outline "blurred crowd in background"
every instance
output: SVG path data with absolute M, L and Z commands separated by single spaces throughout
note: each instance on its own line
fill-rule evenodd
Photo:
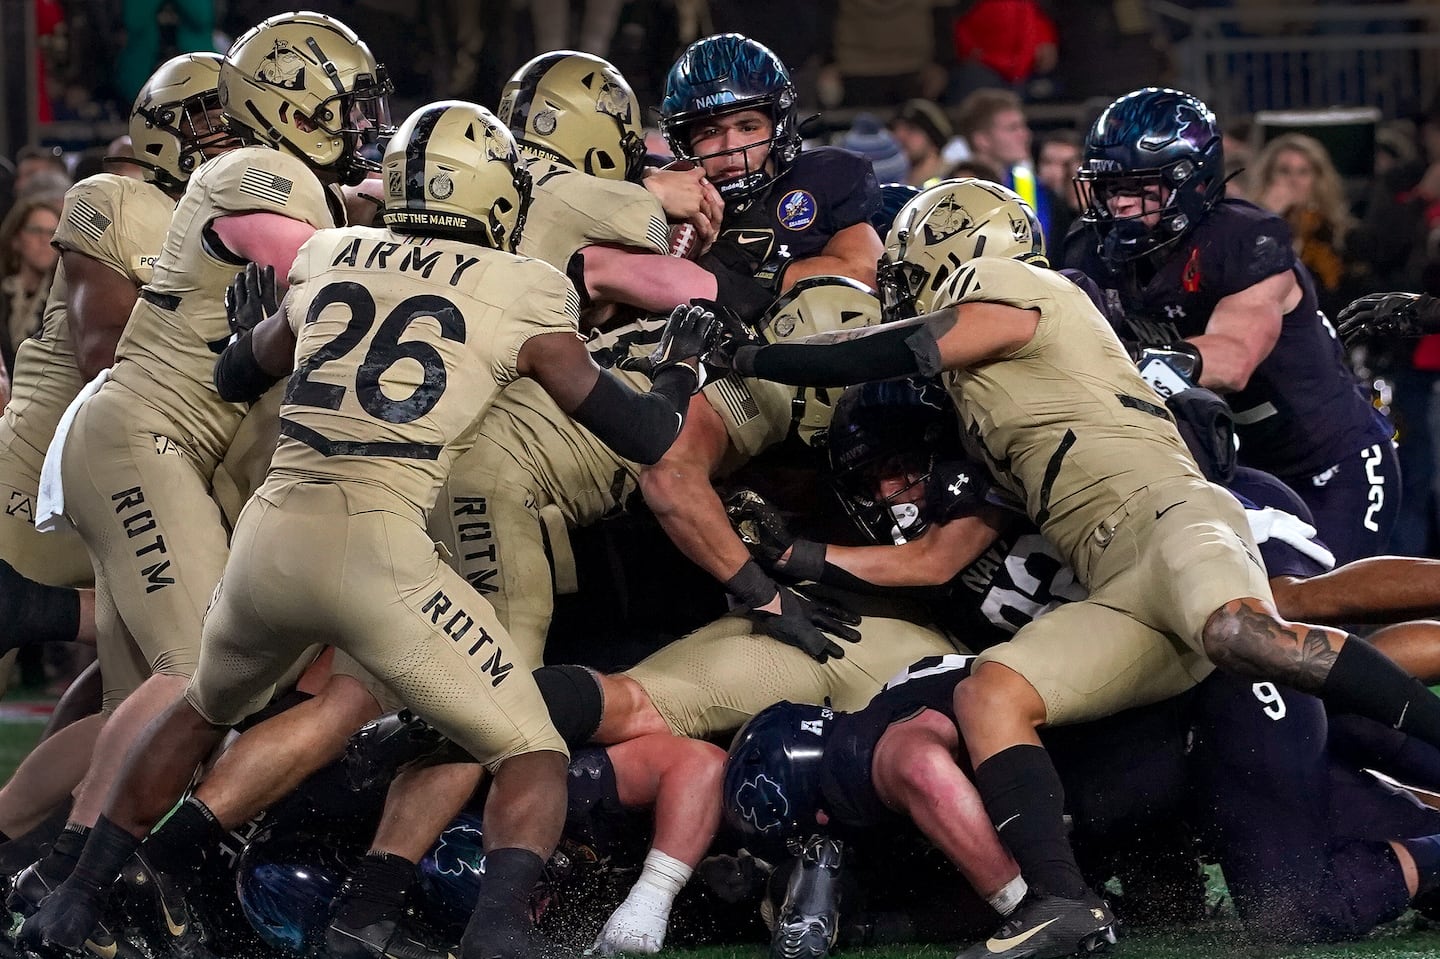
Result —
M 425 101 L 454 96 L 494 105 L 506 76 L 537 52 L 571 47 L 609 58 L 627 76 L 643 105 L 657 105 L 665 72 L 680 49 L 699 36 L 740 31 L 776 50 L 794 72 L 808 139 L 846 147 L 871 159 L 879 181 L 924 185 L 956 175 L 996 179 L 1033 201 L 1054 247 L 1080 213 L 1071 181 L 1090 121 L 1110 98 L 1145 83 L 1186 87 L 1187 31 L 1211 30 L 1214 36 L 1276 36 L 1303 53 L 1306 37 L 1333 35 L 1338 26 L 1397 43 L 1395 57 L 1416 58 L 1414 76 L 1440 76 L 1440 47 L 1423 38 L 1440 35 L 1440 9 L 1414 3 L 1415 17 L 1364 19 L 1363 4 L 1197 0 L 1181 4 L 1134 0 L 569 0 L 314 0 L 301 6 L 338 16 L 367 38 L 394 78 L 396 116 Z M 154 66 L 179 51 L 226 49 L 233 35 L 285 7 L 269 0 L 23 0 L 33 4 L 28 48 L 35 63 L 33 115 L 23 126 L 26 144 L 0 158 L 0 355 L 8 370 L 19 342 L 37 330 L 57 254 L 50 244 L 67 187 L 128 154 L 122 126 L 132 97 Z M 1335 127 L 1320 113 L 1279 126 L 1232 104 L 1266 107 L 1255 91 L 1217 103 L 1212 90 L 1189 88 L 1215 106 L 1226 134 L 1227 190 L 1286 217 L 1330 317 L 1355 296 L 1388 289 L 1440 294 L 1440 90 L 1403 80 L 1399 96 L 1386 96 L 1384 112 Z M 1393 550 L 1436 557 L 1435 489 L 1440 468 L 1440 335 L 1354 356 L 1356 370 L 1395 422 L 1405 477 L 1404 509 Z M 31 681 L 62 685 L 80 663 L 68 660 L 31 664 Z M 1358 82 L 1348 107 L 1375 106 Z M 1304 80 L 1308 64 L 1284 60 Z M 662 155 L 665 141 L 655 134 L 647 144 Z M 6 51 L 27 49 L 10 33 Z

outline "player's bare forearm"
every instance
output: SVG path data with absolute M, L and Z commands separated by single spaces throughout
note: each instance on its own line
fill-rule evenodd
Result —
M 665 313 L 677 305 L 697 298 L 714 299 L 717 293 L 715 276 L 690 260 L 667 255 L 638 253 L 612 247 L 591 246 L 582 251 L 584 258 L 584 278 L 587 291 L 593 301 L 622 303 L 657 313 Z
M 648 505 L 671 540 L 682 553 L 721 583 L 727 582 L 751 557 L 749 552 L 730 526 L 723 504 L 711 483 L 709 472 L 704 466 L 682 461 L 672 461 L 668 457 L 660 463 L 643 471 L 640 476 L 640 487 Z
M 1003 511 L 987 508 L 984 512 L 932 527 L 918 539 L 896 546 L 846 547 L 828 546 L 825 557 L 827 562 L 872 585 L 887 587 L 918 587 L 943 585 L 981 556 L 998 537 L 1003 518 Z
M 1278 612 L 1287 620 L 1327 624 L 1362 623 L 1391 623 L 1404 620 L 1440 616 L 1440 560 L 1392 556 L 1380 556 L 1356 561 L 1309 579 L 1282 577 L 1271 581 Z

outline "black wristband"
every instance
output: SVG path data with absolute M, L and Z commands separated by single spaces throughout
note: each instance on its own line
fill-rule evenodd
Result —
M 795 540 L 791 545 L 789 558 L 777 565 L 777 569 L 799 580 L 820 580 L 827 566 L 825 559 L 826 545 L 821 543 L 801 538 Z
M 247 330 L 224 350 L 215 364 L 214 373 L 215 386 L 222 400 L 234 403 L 251 403 L 259 399 L 276 383 L 285 378 L 285 374 L 275 375 L 268 372 L 260 366 L 253 351 L 252 332 Z
M 761 318 L 775 298 L 773 292 L 752 276 L 739 271 L 716 264 L 709 267 L 716 280 L 716 301 L 732 310 L 743 319 L 753 322 Z
M 724 583 L 726 590 L 741 604 L 750 609 L 757 609 L 764 606 L 774 599 L 779 591 L 778 586 L 752 558 L 744 564 L 733 576 Z

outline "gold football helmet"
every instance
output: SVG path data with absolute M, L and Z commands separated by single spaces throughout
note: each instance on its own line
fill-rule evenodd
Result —
M 224 126 L 219 116 L 218 81 L 222 58 L 215 53 L 186 53 L 168 60 L 151 75 L 137 95 L 129 119 L 129 132 L 134 152 L 133 162 L 149 171 L 146 178 L 168 191 L 180 190 L 193 172 L 207 159 L 206 151 L 234 141 L 234 137 Z
M 1018 194 L 993 182 L 972 178 L 944 180 L 910 200 L 901 208 L 887 237 L 876 275 L 885 321 L 930 313 L 937 294 L 949 278 L 966 262 L 979 256 L 1011 258 L 1048 267 L 1043 230 L 1032 208 Z
M 385 188 L 384 221 L 398 233 L 448 236 L 513 253 L 519 241 L 531 197 L 531 177 L 509 129 L 487 110 L 473 103 L 451 100 L 425 105 L 406 119 L 392 137 L 382 159 Z
M 390 133 L 388 96 L 393 90 L 383 67 L 378 65 L 369 48 L 345 24 L 319 13 L 297 12 L 270 17 L 237 39 L 226 55 L 220 71 L 219 92 L 221 105 L 230 127 L 248 133 L 252 140 L 290 151 L 315 168 L 332 169 L 341 182 L 355 186 L 380 165 L 360 154 L 362 147 L 372 145 Z
M 638 180 L 646 156 L 638 102 L 628 82 L 613 65 L 598 57 L 575 51 L 556 51 L 538 56 L 520 68 L 505 85 L 497 115 L 508 125 L 522 148 L 565 164 L 590 175 L 615 180 Z
M 802 279 L 774 303 L 762 324 L 761 334 L 768 343 L 790 342 L 817 333 L 836 333 L 878 324 L 880 320 L 880 303 L 872 289 L 848 277 L 826 275 Z M 844 389 L 798 388 L 792 402 L 792 417 L 799 438 L 808 445 L 823 447 L 835 405 Z

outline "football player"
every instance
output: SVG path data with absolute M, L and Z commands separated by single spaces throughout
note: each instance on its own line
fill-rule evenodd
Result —
M 14 394 L 0 421 L 0 490 L 8 504 L 0 524 L 0 619 L 7 623 L 5 645 L 50 641 L 95 642 L 95 593 L 86 587 L 95 580 L 88 551 L 73 529 L 42 534 L 34 526 L 43 459 L 64 411 L 86 382 L 113 362 L 115 344 L 131 312 L 139 287 L 149 281 L 177 200 L 192 172 L 212 155 L 235 144 L 220 120 L 217 85 L 221 57 L 213 54 L 186 54 L 163 63 L 138 92 L 127 125 L 144 179 L 102 173 L 84 179 L 69 190 L 53 242 L 61 252 L 41 331 L 20 345 L 14 372 Z M 85 771 L 102 718 L 89 717 L 30 753 L 18 774 L 0 790 L 0 826 L 8 836 L 20 836 L 58 801 L 65 803 Z
M 1145 88 L 1111 102 L 1089 131 L 1076 183 L 1084 223 L 1066 238 L 1063 264 L 1090 275 L 1104 291 L 1118 336 L 1145 346 L 1167 346 L 1187 352 L 1199 363 L 1198 383 L 1227 395 L 1239 425 L 1242 461 L 1274 474 L 1300 493 L 1313 510 L 1321 536 L 1341 563 L 1384 551 L 1398 510 L 1400 485 L 1391 427 L 1358 389 L 1334 330 L 1317 306 L 1313 280 L 1296 258 L 1285 220 L 1242 200 L 1225 198 L 1221 130 L 1204 102 L 1177 90 Z
M 963 686 L 957 715 L 985 805 L 1028 880 L 1049 894 L 1028 899 L 1002 926 L 997 941 L 1038 938 L 1053 924 L 1070 936 L 1072 919 L 1090 930 L 1053 948 L 1072 948 L 1112 924 L 1110 912 L 1086 886 L 1064 836 L 1058 781 L 1035 729 L 1096 718 L 1187 690 L 1215 666 L 1322 695 L 1331 705 L 1394 724 L 1427 742 L 1440 743 L 1440 700 L 1379 652 L 1341 630 L 1289 623 L 1278 616 L 1243 509 L 1228 493 L 1204 480 L 1157 396 L 1135 368 L 1101 314 L 1077 286 L 1044 268 L 1045 247 L 1032 213 L 1013 193 L 985 182 L 960 180 L 934 187 L 902 210 L 889 237 L 880 283 L 892 322 L 841 342 L 730 346 L 737 372 L 803 385 L 833 385 L 907 375 L 940 373 L 961 415 L 967 446 L 1062 554 L 1090 596 L 1025 625 L 1011 641 L 981 653 L 974 677 Z
M 278 267 L 283 276 L 298 246 L 317 229 L 335 225 L 341 202 L 326 186 L 361 182 L 369 164 L 360 150 L 387 126 L 388 81 L 366 46 L 345 25 L 321 15 L 298 13 L 272 17 L 237 39 L 221 64 L 217 89 L 227 129 L 249 145 L 218 156 L 193 172 L 171 220 L 163 247 L 118 342 L 110 378 L 80 408 L 62 451 L 66 512 L 95 558 L 100 659 L 110 713 L 62 839 L 36 870 L 38 893 L 68 874 L 132 740 L 143 726 L 180 696 L 197 662 L 201 619 L 224 564 L 229 536 L 212 492 L 212 477 L 246 409 L 217 395 L 213 380 L 215 357 L 231 337 L 223 299 L 231 279 L 249 261 Z M 18 906 L 33 909 L 33 897 L 21 894 Z M 105 950 L 107 933 L 97 931 L 96 947 Z
M 357 228 L 320 232 L 297 253 L 290 293 L 278 312 L 259 319 L 265 298 L 239 306 L 241 334 L 215 365 L 217 392 L 231 401 L 253 401 L 294 366 L 281 412 L 281 438 L 266 481 L 242 514 L 226 576 L 206 617 L 201 661 L 185 696 L 145 732 L 73 874 L 22 928 L 22 939 L 39 948 L 79 949 L 98 920 L 105 886 L 184 787 L 198 760 L 262 699 L 308 643 L 320 639 L 343 650 L 495 775 L 487 804 L 487 876 L 460 950 L 464 956 L 520 956 L 527 950 L 526 900 L 555 844 L 563 821 L 566 746 L 553 727 L 530 671 L 516 668 L 508 637 L 483 599 L 441 560 L 423 526 L 448 470 L 500 388 L 517 377 L 534 377 L 586 426 L 633 458 L 654 461 L 674 439 L 699 378 L 694 359 L 707 345 L 714 317 L 700 308 L 677 308 L 652 358 L 652 391 L 637 395 L 594 364 L 578 337 L 578 298 L 564 277 L 546 264 L 513 255 L 531 198 L 528 172 L 507 129 L 485 109 L 456 100 L 421 107 L 396 133 L 385 152 L 386 231 Z M 247 283 L 262 272 L 252 263 Z

